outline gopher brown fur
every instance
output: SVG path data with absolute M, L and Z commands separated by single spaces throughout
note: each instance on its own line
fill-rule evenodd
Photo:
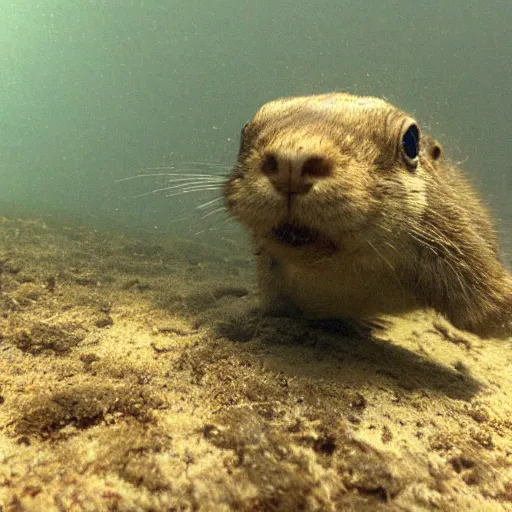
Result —
M 496 233 L 488 212 L 461 172 L 443 157 L 440 144 L 422 132 L 413 118 L 381 99 L 340 93 L 280 99 L 263 105 L 242 131 L 238 160 L 224 188 L 225 201 L 229 211 L 252 235 L 257 251 L 259 281 L 262 305 L 269 312 L 294 310 L 313 318 L 367 319 L 380 314 L 396 314 L 419 308 L 435 308 L 457 327 L 485 336 L 507 336 L 512 334 L 512 278 L 500 259 Z

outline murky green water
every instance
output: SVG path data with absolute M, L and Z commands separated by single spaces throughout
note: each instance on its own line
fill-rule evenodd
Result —
M 278 96 L 340 90 L 382 96 L 416 115 L 443 144 L 452 158 L 462 161 L 497 217 L 508 254 L 512 253 L 512 175 L 509 127 L 512 116 L 512 30 L 512 2 L 503 0 L 487 4 L 474 0 L 432 1 L 362 1 L 325 0 L 320 2 L 195 0 L 185 2 L 157 0 L 112 2 L 100 0 L 73 2 L 15 0 L 0 3 L 0 213 L 43 211 L 80 217 L 91 223 L 199 236 L 219 226 L 230 236 L 236 236 L 219 212 L 203 219 L 206 211 L 193 208 L 215 198 L 215 189 L 166 198 L 164 193 L 133 197 L 162 187 L 162 181 L 151 177 L 117 183 L 117 179 L 154 172 L 139 170 L 177 165 L 183 170 L 202 170 L 202 162 L 230 165 L 235 158 L 239 129 L 261 103 Z

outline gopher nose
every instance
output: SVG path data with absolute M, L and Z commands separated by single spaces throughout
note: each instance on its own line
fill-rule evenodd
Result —
M 269 152 L 264 155 L 261 166 L 261 171 L 269 180 L 277 191 L 282 194 L 288 196 L 298 194 L 304 194 L 308 192 L 318 180 L 325 178 L 331 175 L 332 169 L 331 163 L 322 156 L 297 152 L 284 151 L 282 152 Z

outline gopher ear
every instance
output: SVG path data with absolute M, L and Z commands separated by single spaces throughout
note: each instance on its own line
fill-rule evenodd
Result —
M 435 161 L 439 160 L 441 158 L 443 151 L 442 145 L 437 141 L 433 140 L 431 145 L 429 149 L 429 153 L 432 159 Z
M 438 161 L 441 157 L 443 153 L 443 148 L 441 144 L 430 136 L 426 134 L 423 138 L 422 142 L 424 149 L 424 151 L 427 155 L 430 158 L 434 161 Z

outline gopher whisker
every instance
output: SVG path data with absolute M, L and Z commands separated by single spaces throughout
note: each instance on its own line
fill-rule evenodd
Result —
M 226 207 L 224 206 L 222 206 L 206 214 L 201 217 L 202 220 L 206 218 L 222 211 L 226 211 Z
M 153 190 L 153 193 L 157 193 L 165 191 L 173 190 L 183 188 L 181 189 L 185 189 L 191 187 L 202 187 L 206 185 L 212 185 L 212 186 L 216 184 L 216 182 L 211 182 L 207 181 L 203 182 L 199 181 L 191 181 L 189 180 L 185 182 L 175 185 L 164 187 L 157 189 Z
M 195 161 L 187 161 L 182 163 L 185 165 L 189 165 L 206 166 L 216 167 L 216 168 L 229 170 L 233 167 L 224 164 Z
M 172 194 L 166 194 L 165 197 L 172 197 L 187 193 L 195 192 L 208 191 L 213 190 L 217 191 L 221 188 L 212 186 L 209 187 L 205 186 L 199 186 L 197 187 L 193 187 L 186 189 L 180 191 Z
M 214 180 L 216 179 L 220 181 L 225 179 L 225 177 L 213 174 L 184 173 L 151 173 L 149 174 L 140 174 L 114 180 L 115 183 L 123 182 L 141 178 L 153 177 L 165 177 L 188 178 L 208 178 Z
M 177 185 L 155 189 L 131 197 L 136 198 L 145 197 L 158 194 L 165 191 L 181 189 L 187 189 L 195 187 L 199 190 L 205 186 L 204 184 L 199 184 L 195 182 L 189 182 L 185 183 L 181 183 Z M 220 187 L 215 187 L 216 190 Z
M 186 177 L 181 177 L 184 175 L 180 175 L 180 177 L 172 177 L 166 181 L 168 182 L 166 183 L 172 183 L 182 181 L 192 180 L 193 179 L 199 182 L 208 181 L 217 182 L 221 182 L 221 183 L 225 182 L 225 177 L 211 176 L 186 175 Z
M 223 199 L 223 197 L 221 196 L 200 205 L 195 208 L 197 210 L 203 209 L 208 207 Z

